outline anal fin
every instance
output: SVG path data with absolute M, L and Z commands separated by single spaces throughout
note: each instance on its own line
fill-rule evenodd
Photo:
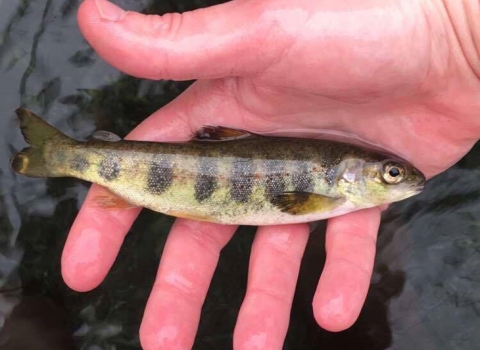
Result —
M 187 212 L 171 210 L 166 213 L 166 214 L 178 218 L 201 221 L 214 222 L 216 221 L 211 217 L 205 214 L 200 214 L 191 212 Z
M 137 208 L 139 207 L 126 201 L 111 192 L 107 188 L 102 188 L 99 192 L 94 195 L 92 199 L 93 206 L 108 210 L 129 209 Z

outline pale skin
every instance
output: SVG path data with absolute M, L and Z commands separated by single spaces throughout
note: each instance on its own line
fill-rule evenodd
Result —
M 78 20 L 83 35 L 103 59 L 127 74 L 150 79 L 200 79 L 174 101 L 151 116 L 129 134 L 128 139 L 159 141 L 185 140 L 202 125 L 220 125 L 265 133 L 302 130 L 310 135 L 326 130 L 355 136 L 403 156 L 430 177 L 446 170 L 468 152 L 480 136 L 480 85 L 479 80 L 480 64 L 475 44 L 478 40 L 479 6 L 477 1 L 417 0 L 406 1 L 382 0 L 303 0 L 297 1 L 275 0 L 257 1 L 241 0 L 187 13 L 149 16 L 113 8 L 104 0 L 85 0 L 79 9 Z M 140 329 L 140 340 L 144 349 L 191 349 L 198 326 L 201 309 L 221 250 L 233 235 L 236 227 L 177 219 L 170 232 Z M 301 260 L 309 233 L 307 224 L 281 226 L 265 226 L 259 228 L 252 248 L 247 289 L 234 332 L 234 349 L 281 349 L 288 327 L 290 310 Z M 341 331 L 351 326 L 359 315 L 367 293 L 372 271 L 381 210 L 375 207 L 328 220 L 326 240 L 327 260 L 312 303 L 315 318 L 320 326 L 331 331 Z M 99 285 L 112 265 L 125 236 L 140 210 L 104 210 L 94 204 L 92 198 L 103 189 L 93 186 L 69 234 L 62 258 L 62 273 L 67 284 L 76 291 L 88 291 Z

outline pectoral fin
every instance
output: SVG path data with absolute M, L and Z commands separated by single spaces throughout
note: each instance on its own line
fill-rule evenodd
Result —
M 249 138 L 257 136 L 256 135 L 244 130 L 230 128 L 219 126 L 204 126 L 203 128 L 197 131 L 193 139 L 196 141 L 228 141 Z
M 345 202 L 345 198 L 335 198 L 312 193 L 302 192 L 285 192 L 274 197 L 271 202 L 279 209 L 284 212 L 294 215 L 302 215 L 311 213 L 315 213 L 331 211 Z

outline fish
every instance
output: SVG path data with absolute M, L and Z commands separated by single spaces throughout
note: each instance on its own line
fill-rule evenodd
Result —
M 345 142 L 321 139 L 267 136 L 222 126 L 204 126 L 185 142 L 157 142 L 124 140 L 110 132 L 100 131 L 85 141 L 74 140 L 61 132 L 28 109 L 18 108 L 16 112 L 24 139 L 29 145 L 11 159 L 11 168 L 17 173 L 31 177 L 71 177 L 100 185 L 112 193 L 99 196 L 93 200 L 96 205 L 107 209 L 141 207 L 170 216 L 230 225 L 260 226 L 312 222 L 346 214 L 354 211 L 400 201 L 422 192 L 426 181 L 424 174 L 407 161 L 393 154 Z

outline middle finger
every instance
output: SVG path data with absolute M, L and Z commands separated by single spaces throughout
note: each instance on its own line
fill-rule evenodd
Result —
M 143 349 L 191 349 L 198 326 L 202 306 L 217 264 L 220 252 L 233 235 L 237 227 L 182 219 L 177 219 L 174 224 L 168 237 L 162 256 L 155 283 L 146 307 L 140 331 L 140 337 Z
M 259 228 L 253 245 L 250 262 L 248 286 L 245 299 L 241 307 L 234 336 L 234 348 L 238 350 L 271 349 L 282 349 L 283 344 L 288 328 L 290 311 L 297 281 L 302 257 L 308 240 L 309 228 L 308 224 L 298 224 L 296 225 L 264 226 Z

